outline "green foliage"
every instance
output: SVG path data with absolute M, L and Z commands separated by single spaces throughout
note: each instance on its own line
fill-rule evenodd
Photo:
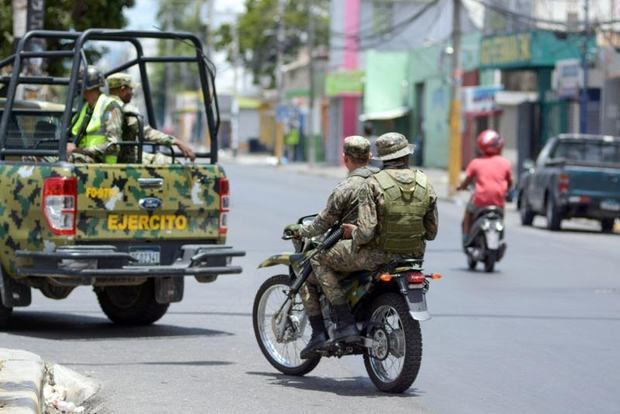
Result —
M 134 6 L 136 0 L 46 0 L 45 5 L 44 28 L 50 30 L 71 30 L 82 31 L 93 27 L 108 28 L 123 28 L 127 22 L 123 15 L 123 10 Z M 11 0 L 0 0 L 0 53 L 3 58 L 12 53 L 13 44 L 12 27 L 12 13 Z M 58 43 L 50 43 L 47 48 L 54 49 L 58 47 Z M 54 64 L 50 70 L 54 72 Z
M 236 26 L 238 37 L 239 59 L 252 73 L 256 83 L 263 76 L 269 76 L 273 85 L 275 78 L 275 70 L 277 50 L 278 8 L 278 0 L 245 0 L 245 12 L 239 16 Z M 308 3 L 310 3 L 315 21 L 315 47 L 328 44 L 329 19 L 329 0 L 285 0 L 284 23 L 285 33 L 282 47 L 284 62 L 295 59 L 300 48 L 306 45 L 308 34 Z M 236 50 L 234 31 L 235 27 L 225 23 L 214 34 L 216 48 L 226 51 L 230 62 L 234 61 Z

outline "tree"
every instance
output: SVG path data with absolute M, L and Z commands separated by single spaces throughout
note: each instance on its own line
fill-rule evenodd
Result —
M 133 7 L 136 0 L 47 0 L 45 5 L 44 28 L 48 30 L 71 30 L 82 31 L 91 27 L 114 28 L 123 28 L 127 23 L 123 13 L 124 9 Z M 0 0 L 0 51 L 1 57 L 5 57 L 13 52 L 13 38 L 11 0 Z M 48 48 L 52 49 L 59 47 L 59 43 L 48 44 Z
M 277 50 L 278 8 L 278 0 L 245 0 L 245 12 L 239 16 L 235 26 L 224 24 L 214 33 L 216 49 L 227 51 L 229 61 L 233 62 L 236 56 L 234 30 L 237 29 L 238 39 L 239 57 L 242 62 L 253 74 L 254 82 L 258 83 L 263 76 L 270 77 L 272 86 L 275 81 L 275 70 Z M 285 34 L 282 48 L 284 61 L 290 61 L 296 57 L 301 47 L 305 46 L 307 37 L 308 17 L 307 2 L 311 4 L 316 27 L 316 42 L 314 46 L 327 45 L 329 36 L 329 0 L 285 0 L 284 18 Z

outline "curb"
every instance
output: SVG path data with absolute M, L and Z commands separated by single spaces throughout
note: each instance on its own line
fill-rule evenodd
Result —
M 37 355 L 26 351 L 0 348 L 0 411 L 5 414 L 40 414 L 44 412 L 43 405 L 43 388 L 47 372 L 44 361 Z
M 48 364 L 38 355 L 22 350 L 0 348 L 0 411 L 4 414 L 49 414 L 84 413 L 86 409 L 80 405 L 91 399 L 99 390 L 99 385 L 92 380 L 60 365 L 54 364 Z

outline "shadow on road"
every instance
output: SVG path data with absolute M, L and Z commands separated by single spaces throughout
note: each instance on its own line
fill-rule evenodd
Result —
M 81 315 L 44 312 L 30 312 L 17 310 L 12 316 L 9 328 L 6 333 L 10 335 L 30 337 L 54 340 L 98 340 L 148 338 L 163 338 L 197 336 L 215 336 L 234 335 L 228 332 L 199 328 L 193 328 L 160 324 L 145 326 L 124 326 L 114 324 L 103 317 L 97 317 Z
M 98 366 L 96 367 L 105 366 L 186 366 L 201 367 L 234 365 L 234 362 L 224 361 L 150 361 L 146 362 L 139 362 L 129 363 L 125 362 L 111 363 L 78 363 L 74 362 L 60 363 L 61 365 L 68 366 Z
M 283 374 L 264 372 L 247 372 L 247 374 L 257 376 L 263 376 L 269 378 L 271 384 L 276 385 L 295 388 L 308 391 L 315 391 L 332 393 L 341 396 L 363 397 L 374 398 L 383 397 L 398 398 L 417 397 L 421 395 L 416 389 L 412 389 L 402 394 L 388 394 L 378 391 L 369 379 L 365 377 L 333 378 L 305 376 L 305 377 L 288 376 Z

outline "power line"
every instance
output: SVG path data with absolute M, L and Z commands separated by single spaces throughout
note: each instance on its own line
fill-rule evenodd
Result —
M 431 8 L 439 3 L 439 0 L 435 0 L 427 4 L 413 15 L 406 19 L 390 27 L 389 29 L 378 32 L 373 37 L 381 36 L 381 38 L 369 43 L 358 46 L 360 47 L 353 48 L 345 46 L 331 46 L 331 48 L 338 50 L 366 50 L 377 46 L 393 38 L 398 35 L 400 31 L 402 31 L 421 17 Z M 390 38 L 386 38 L 387 35 Z

